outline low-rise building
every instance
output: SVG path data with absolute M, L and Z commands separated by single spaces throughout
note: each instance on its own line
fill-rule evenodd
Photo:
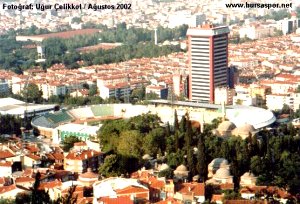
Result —
M 235 95 L 235 90 L 233 89 L 231 89 L 227 87 L 217 87 L 219 88 L 215 88 L 215 104 L 223 104 L 223 103 L 227 105 L 232 105 L 233 103 L 233 98 Z
M 266 106 L 267 106 L 269 110 L 281 110 L 285 104 L 286 105 L 288 106 L 292 109 L 294 109 L 294 97 L 289 94 L 269 94 L 271 95 L 266 95 Z
M 168 88 L 166 87 L 160 86 L 150 85 L 146 87 L 146 94 L 153 93 L 154 93 L 159 97 L 157 98 L 163 99 L 167 99 L 168 95 Z
M 176 187 L 177 190 L 174 196 L 174 198 L 184 203 L 190 202 L 191 203 L 195 202 L 196 203 L 203 203 L 205 200 L 205 184 L 203 183 L 197 183 L 191 182 L 193 183 L 186 183 L 178 184 Z
M 11 162 L 2 160 L 1 162 L 0 160 L 0 177 L 10 177 L 12 173 L 12 167 L 13 163 Z
M 66 154 L 64 161 L 64 169 L 68 171 L 80 173 L 86 173 L 88 168 L 91 168 L 92 171 L 98 171 L 99 166 L 103 163 L 104 160 L 103 153 L 92 150 L 85 150 L 81 151 L 74 151 Z

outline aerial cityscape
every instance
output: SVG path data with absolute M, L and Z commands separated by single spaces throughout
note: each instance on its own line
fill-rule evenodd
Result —
M 296 0 L 259 1 L 231 0 L 194 1 L 178 0 L 102 0 L 79 1 L 53 0 L 0 0 L 0 204 L 153 204 L 197 204 L 204 203 L 231 204 L 300 203 L 300 2 Z

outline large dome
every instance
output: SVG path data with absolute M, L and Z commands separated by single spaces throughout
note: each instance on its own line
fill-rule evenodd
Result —
M 230 173 L 229 169 L 225 168 L 221 168 L 217 170 L 215 176 L 213 177 L 222 179 L 225 178 L 229 178 L 231 176 Z
M 158 169 L 159 171 L 163 171 L 169 169 L 169 168 L 168 164 L 164 163 L 160 165 Z
M 179 172 L 188 171 L 186 166 L 182 164 L 176 168 L 176 171 Z
M 217 129 L 220 133 L 224 132 L 231 131 L 236 128 L 235 124 L 229 121 L 222 121 L 224 122 L 220 123 Z
M 248 124 L 245 124 L 233 130 L 232 134 L 236 136 L 240 136 L 244 139 L 248 137 L 250 133 L 253 134 L 257 131 L 255 129 L 252 125 Z
M 216 158 L 210 162 L 209 166 L 213 167 L 214 168 L 220 168 L 220 166 L 228 166 L 228 161 L 224 158 Z

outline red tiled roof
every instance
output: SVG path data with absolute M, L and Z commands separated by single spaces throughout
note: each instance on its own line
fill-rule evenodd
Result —
M 63 153 L 60 153 L 56 152 L 54 153 L 46 154 L 47 157 L 52 160 L 64 160 L 64 157 Z
M 133 186 L 129 186 L 127 187 L 122 189 L 118 189 L 114 191 L 118 194 L 117 195 L 127 194 L 136 193 L 150 192 L 149 191 L 149 189 L 145 189 L 140 187 Z
M 155 204 L 180 204 L 182 203 L 178 201 L 173 198 L 169 198 L 163 201 L 156 202 Z
M 82 204 L 93 203 L 93 197 L 82 197 L 84 198 L 77 199 L 77 204 Z
M 86 158 L 90 158 L 98 156 L 103 153 L 92 150 L 85 150 L 81 152 L 73 152 L 69 153 L 66 157 L 66 159 L 75 160 L 85 160 Z
M 42 159 L 40 157 L 32 154 L 27 154 L 26 156 L 36 161 Z
M 273 194 L 273 195 L 277 195 L 282 198 L 287 198 L 291 196 L 288 192 L 281 188 L 274 186 L 254 186 L 252 187 L 246 187 L 241 189 L 240 192 L 241 193 L 256 193 L 254 194 L 259 193 L 265 194 L 264 193 L 265 190 Z
M 15 155 L 9 151 L 7 150 L 3 150 L 1 151 L 0 152 L 0 159 L 5 159 L 10 157 L 14 157 Z
M 177 191 L 182 194 L 186 194 L 188 195 L 193 193 L 194 196 L 204 196 L 205 194 L 205 187 L 204 183 L 198 183 L 192 182 L 194 183 L 183 183 L 178 185 L 177 187 Z
M 134 201 L 129 198 L 131 197 L 127 196 L 124 196 L 115 198 L 106 197 L 102 197 L 98 199 L 99 204 L 100 203 L 103 202 L 103 204 L 134 204 Z
M 16 189 L 16 185 L 11 185 L 9 186 L 4 186 L 0 187 L 0 194 L 4 194 L 5 193 L 13 190 Z
M 61 181 L 57 181 L 57 180 L 55 181 L 40 183 L 39 189 L 42 190 L 43 190 L 47 188 L 47 189 L 51 189 L 53 188 L 62 186 L 62 182 Z
M 31 177 L 33 173 L 33 169 L 29 168 L 26 168 L 24 172 L 23 171 L 23 176 L 27 176 Z
M 265 201 L 255 200 L 228 200 L 224 201 L 224 204 L 265 204 Z
M 1 161 L 0 163 L 0 167 L 11 167 L 12 166 L 12 162 L 6 161 Z
M 86 142 L 77 142 L 73 144 L 75 145 L 73 146 L 87 146 Z
M 5 184 L 5 178 L 4 177 L 0 177 L 0 184 L 3 184 L 1 185 Z
M 220 184 L 220 188 L 223 190 L 227 190 L 234 189 L 234 184 L 232 183 L 227 183 L 223 184 Z
M 212 202 L 222 201 L 222 200 L 224 196 L 224 195 L 213 194 L 211 201 Z
M 25 183 L 30 182 L 28 183 L 33 182 L 36 180 L 34 178 L 28 177 L 18 177 L 17 179 L 16 177 L 15 183 Z

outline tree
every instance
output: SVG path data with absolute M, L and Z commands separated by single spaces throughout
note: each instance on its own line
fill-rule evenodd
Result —
M 110 177 L 119 176 L 122 174 L 132 173 L 138 169 L 138 160 L 135 158 L 124 156 L 122 155 L 112 154 L 107 156 L 106 155 L 104 162 L 99 168 L 99 174 L 105 177 Z
M 159 99 L 159 95 L 153 92 L 149 92 L 151 93 L 146 93 L 146 100 L 152 100 Z
M 62 143 L 63 144 L 63 148 L 64 152 L 69 152 L 71 148 L 75 147 L 74 146 L 74 143 L 83 141 L 78 138 L 79 137 L 73 136 L 67 136 L 69 137 L 65 137 Z
M 107 120 L 109 121 L 104 121 L 104 122 L 101 128 L 97 133 L 98 139 L 99 137 L 99 142 L 102 146 L 101 147 L 102 151 L 107 152 L 112 150 L 113 151 L 117 152 L 117 149 L 120 133 L 126 130 L 129 130 L 129 128 L 126 121 L 124 120 Z
M 99 168 L 99 174 L 105 177 L 108 177 L 119 176 L 119 173 L 117 168 L 115 167 L 118 166 L 118 159 L 117 155 L 113 154 L 105 157 L 104 162 Z
M 153 156 L 156 156 L 159 152 L 163 152 L 165 149 L 166 144 L 165 133 L 163 129 L 161 128 L 156 128 L 151 131 L 144 137 L 143 142 L 143 148 L 145 152 L 145 153 L 149 154 Z
M 68 194 L 61 198 L 61 204 L 76 204 L 77 202 L 78 195 L 74 195 L 74 193 L 76 189 L 76 185 L 72 185 L 68 190 Z
M 43 98 L 42 100 L 42 90 L 41 92 L 36 84 L 29 83 L 25 88 L 26 89 L 22 90 L 21 95 L 25 98 L 26 102 L 33 102 L 38 103 L 42 102 Z
M 132 99 L 130 100 L 137 100 L 139 101 L 144 100 L 145 96 L 145 87 L 143 86 L 140 88 L 134 89 L 131 94 L 130 98 Z
M 207 175 L 207 167 L 205 159 L 205 149 L 204 138 L 203 134 L 200 134 L 199 139 L 198 145 L 197 160 L 197 169 L 199 176 L 201 182 L 205 182 Z
M 173 179 L 174 173 L 173 174 L 173 169 L 169 168 L 168 168 L 164 170 L 159 172 L 158 177 L 165 177 L 167 179 Z
M 79 17 L 73 17 L 71 21 L 71 23 L 77 23 L 78 24 L 82 22 L 82 19 Z
M 40 172 L 37 172 L 35 176 L 35 182 L 32 188 L 31 189 L 31 204 L 46 204 L 50 203 L 50 198 L 49 194 L 45 190 L 41 190 L 39 189 L 41 176 Z
M 95 85 L 93 85 L 89 87 L 89 96 L 93 96 L 97 94 L 97 86 Z
M 134 157 L 139 158 L 142 156 L 142 145 L 141 136 L 139 132 L 135 130 L 130 130 L 122 132 L 121 132 L 119 140 L 119 145 L 118 143 L 117 149 L 118 153 L 125 156 L 130 156 Z
M 18 203 L 14 201 L 15 200 L 1 198 L 0 200 L 0 204 L 16 204 L 14 203 L 18 204 L 21 204 L 20 202 Z M 26 203 L 24 199 L 24 203 L 23 201 L 22 204 L 27 204 Z

